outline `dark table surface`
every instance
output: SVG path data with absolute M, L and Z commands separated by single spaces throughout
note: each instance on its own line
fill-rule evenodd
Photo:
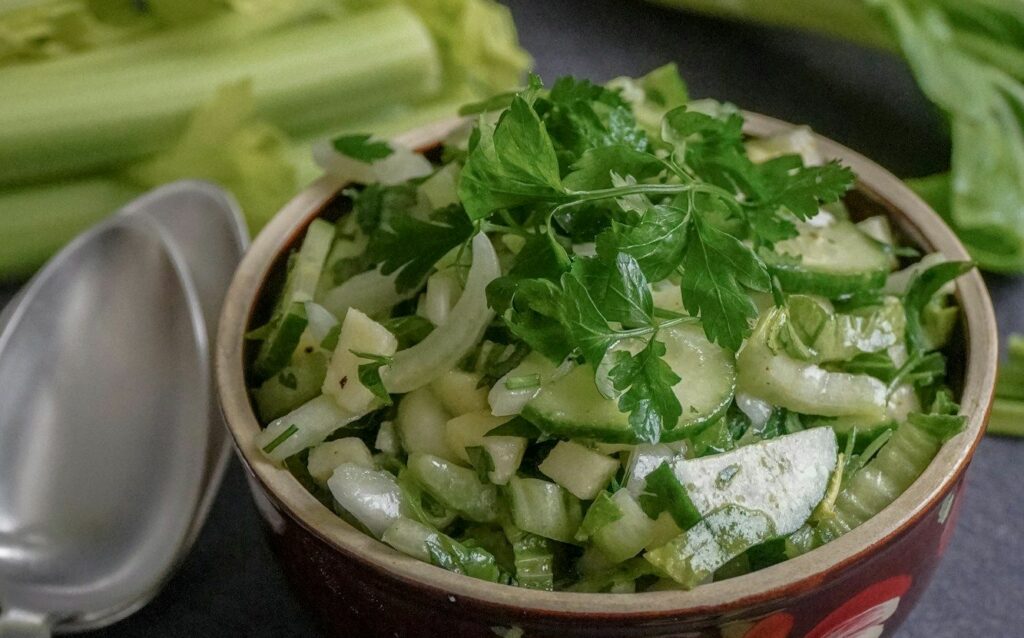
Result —
M 713 97 L 811 127 L 875 159 L 900 176 L 924 175 L 947 167 L 948 143 L 940 119 L 918 91 L 906 67 L 896 58 L 813 36 L 782 30 L 739 25 L 650 7 L 642 3 L 611 0 L 515 0 L 510 3 L 524 44 L 536 57 L 536 70 L 548 81 L 567 73 L 602 81 L 618 75 L 636 75 L 671 60 L 678 64 L 696 97 Z M 263 538 L 239 463 L 233 460 L 208 521 L 190 556 L 158 597 L 133 617 L 89 636 L 105 637 L 224 636 L 275 637 L 320 635 L 309 614 L 291 594 Z M 955 535 L 930 588 L 897 635 L 902 638 L 941 638 L 973 635 L 996 638 L 1024 635 L 1024 500 L 1020 495 L 1020 469 L 1024 456 L 1024 441 L 989 437 L 982 442 L 967 477 L 967 493 Z M 1024 330 L 1024 279 L 988 278 L 1003 334 Z M 0 291 L 0 307 L 12 291 Z

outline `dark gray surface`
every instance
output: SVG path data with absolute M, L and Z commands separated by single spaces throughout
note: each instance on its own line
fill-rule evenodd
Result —
M 535 55 L 537 71 L 549 81 L 568 72 L 602 81 L 619 74 L 638 74 L 670 60 L 678 63 L 696 96 L 712 96 L 791 121 L 803 123 L 871 157 L 901 176 L 922 175 L 944 168 L 949 153 L 940 122 L 913 84 L 912 78 L 900 62 L 884 55 L 789 31 L 749 27 L 652 8 L 637 2 L 516 0 L 511 3 L 524 45 Z M 233 461 L 211 516 L 191 555 L 160 596 L 136 615 L 110 628 L 90 635 L 111 637 L 214 636 L 317 636 L 309 615 L 291 595 L 261 534 L 239 463 Z M 1018 488 L 1024 441 L 990 438 L 983 442 L 969 473 L 958 529 L 930 588 L 898 635 L 902 638 L 937 638 L 967 636 L 1004 637 L 1024 635 L 1024 534 L 1024 504 Z M 1024 280 L 989 279 L 1003 332 L 1024 330 Z

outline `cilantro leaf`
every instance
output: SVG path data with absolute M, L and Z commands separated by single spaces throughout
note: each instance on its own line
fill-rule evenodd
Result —
M 689 311 L 699 314 L 706 334 L 710 340 L 735 351 L 751 330 L 750 322 L 757 316 L 757 309 L 747 291 L 768 292 L 771 287 L 770 277 L 764 264 L 753 251 L 738 239 L 702 220 L 701 216 L 695 216 L 687 236 L 687 251 L 684 259 L 681 289 Z
M 365 163 L 369 163 L 389 157 L 393 152 L 393 148 L 384 140 L 372 140 L 370 134 L 352 134 L 337 137 L 332 140 L 332 145 L 335 150 L 344 155 Z
M 408 215 L 400 215 L 391 219 L 389 228 L 382 228 L 371 238 L 367 251 L 372 259 L 381 263 L 381 271 L 385 274 L 401 271 L 394 282 L 399 293 L 412 290 L 420 286 L 437 261 L 451 250 L 469 239 L 473 232 L 473 227 L 463 210 L 455 204 L 434 212 L 434 221 L 423 221 Z
M 650 518 L 655 519 L 663 512 L 668 512 L 676 524 L 684 531 L 694 526 L 702 517 L 690 498 L 685 488 L 677 478 L 668 462 L 663 462 L 654 471 L 647 475 L 645 482 L 645 491 L 639 497 L 639 505 Z
M 599 255 L 606 258 L 617 253 L 626 253 L 635 260 L 648 281 L 657 282 L 669 276 L 681 264 L 686 248 L 686 233 L 689 215 L 684 209 L 668 206 L 654 206 L 644 213 L 638 224 L 631 226 L 620 224 L 601 233 L 596 240 L 596 247 Z
M 835 161 L 819 166 L 803 166 L 801 158 L 795 154 L 772 159 L 757 166 L 766 192 L 762 195 L 766 201 L 761 206 L 774 212 L 780 207 L 785 208 L 801 219 L 807 219 L 817 214 L 821 205 L 836 201 L 853 186 L 854 176 L 851 170 Z
M 608 257 L 582 258 L 575 261 L 572 268 L 572 273 L 586 288 L 597 307 L 601 309 L 601 313 L 607 321 L 615 321 L 627 326 L 637 326 L 650 325 L 653 311 L 653 302 L 650 289 L 637 261 L 629 254 L 621 252 Z
M 560 195 L 564 190 L 561 182 L 558 160 L 550 138 L 537 114 L 527 101 L 520 95 L 514 98 L 508 110 L 503 113 L 496 126 L 492 127 L 481 121 L 471 137 L 469 154 L 459 179 L 458 194 L 472 220 L 482 219 L 495 211 L 535 201 L 544 201 Z
M 664 343 L 652 337 L 644 349 L 634 356 L 625 351 L 614 352 L 614 363 L 609 375 L 615 389 L 623 392 L 618 403 L 620 411 L 629 413 L 629 422 L 637 440 L 642 442 L 658 443 L 662 432 L 675 427 L 682 413 L 682 408 L 672 388 L 681 380 L 662 358 L 667 350 Z
M 356 356 L 369 362 L 358 366 L 358 376 L 360 383 L 364 386 L 385 405 L 392 405 L 393 402 L 390 395 L 385 387 L 380 374 L 380 368 L 391 364 L 394 359 L 390 356 L 351 351 Z

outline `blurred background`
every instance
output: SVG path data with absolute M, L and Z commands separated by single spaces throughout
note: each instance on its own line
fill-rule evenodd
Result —
M 0 307 L 47 258 L 72 237 L 149 188 L 184 177 L 208 178 L 232 190 L 243 206 L 252 233 L 318 172 L 309 155 L 310 141 L 347 130 L 389 135 L 456 112 L 458 105 L 518 86 L 531 68 L 549 84 L 566 73 L 603 81 L 675 62 L 695 97 L 713 97 L 812 128 L 868 156 L 910 182 L 954 226 L 986 272 L 1004 336 L 1024 328 L 1024 211 L 1024 5 L 1016 0 L 663 0 L 658 4 L 621 0 L 515 0 L 499 4 L 486 0 L 121 0 L 0 0 Z M 241 468 L 234 462 L 202 536 L 183 567 L 153 604 L 96 636 L 317 635 L 306 611 L 292 597 L 263 539 Z M 928 593 L 898 636 L 1016 636 L 1024 624 L 1024 609 L 1012 602 L 1024 584 L 1024 543 L 1018 529 L 1024 506 L 1016 491 L 1020 438 L 988 437 L 971 468 L 959 528 Z M 1022 423 L 1003 424 L 1004 431 L 1021 431 Z

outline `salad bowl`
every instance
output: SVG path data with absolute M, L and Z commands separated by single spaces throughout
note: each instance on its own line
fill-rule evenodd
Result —
M 984 431 L 992 397 L 997 359 L 997 335 L 990 301 L 980 274 L 971 272 L 957 280 L 956 295 L 962 314 L 950 356 L 952 385 L 958 390 L 967 425 L 964 431 L 947 442 L 923 474 L 891 505 L 856 529 L 820 548 L 760 571 L 686 591 L 665 591 L 628 594 L 594 594 L 534 591 L 471 579 L 407 557 L 345 523 L 306 490 L 292 474 L 263 455 L 257 442 L 260 426 L 246 388 L 246 334 L 266 311 L 265 289 L 282 276 L 288 254 L 317 216 L 343 214 L 349 209 L 342 179 L 324 176 L 292 200 L 263 230 L 242 262 L 226 297 L 217 340 L 216 373 L 222 408 L 277 557 L 296 591 L 318 614 L 331 634 L 370 636 L 720 636 L 728 638 L 830 638 L 889 635 L 900 624 L 925 589 L 951 535 L 961 501 L 964 473 Z M 894 176 L 862 156 L 828 139 L 816 138 L 823 157 L 838 159 L 855 171 L 859 182 L 846 199 L 853 215 L 886 214 L 908 243 L 958 261 L 970 259 L 965 249 L 943 221 Z M 413 131 L 397 141 L 425 152 L 435 147 L 463 121 L 448 120 Z M 755 138 L 787 131 L 792 125 L 761 115 L 745 113 L 746 132 Z

